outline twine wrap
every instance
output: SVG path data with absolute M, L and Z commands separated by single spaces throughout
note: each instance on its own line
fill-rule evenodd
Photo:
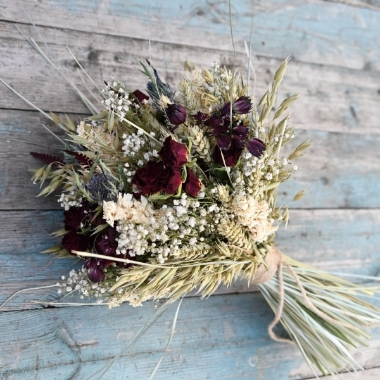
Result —
M 257 268 L 253 282 L 255 284 L 262 284 L 270 280 L 274 276 L 278 269 L 282 260 L 282 254 L 277 248 L 273 247 L 268 251 L 265 260 L 266 265 L 262 264 Z
M 284 291 L 284 283 L 282 271 L 283 267 L 282 254 L 277 248 L 273 247 L 268 251 L 265 260 L 266 265 L 262 264 L 257 269 L 253 282 L 257 285 L 263 284 L 268 281 L 278 272 L 279 288 L 280 299 L 277 311 L 275 313 L 275 317 L 273 321 L 269 324 L 268 329 L 268 333 L 271 338 L 275 341 L 279 342 L 294 343 L 291 339 L 279 337 L 273 330 L 274 328 L 280 320 L 282 316 L 284 305 L 284 300 L 285 296 Z
M 285 296 L 283 270 L 284 266 L 288 270 L 293 277 L 300 291 L 306 307 L 321 318 L 329 322 L 338 326 L 345 327 L 354 330 L 359 330 L 358 327 L 344 321 L 341 321 L 333 318 L 316 307 L 309 298 L 300 278 L 291 266 L 282 259 L 282 253 L 277 248 L 273 247 L 267 253 L 265 260 L 266 265 L 262 264 L 257 269 L 253 283 L 260 286 L 261 285 L 268 281 L 277 273 L 279 289 L 279 303 L 276 311 L 274 320 L 268 325 L 268 333 L 272 339 L 278 342 L 294 343 L 291 339 L 279 337 L 273 330 L 274 328 L 281 319 L 284 310 Z

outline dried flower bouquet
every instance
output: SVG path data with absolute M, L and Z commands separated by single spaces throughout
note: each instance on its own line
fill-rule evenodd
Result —
M 257 105 L 253 105 L 241 76 L 216 63 L 210 69 L 202 68 L 186 63 L 182 79 L 175 89 L 162 81 L 150 62 L 142 65 L 142 73 L 148 77 L 147 94 L 130 88 L 117 80 L 106 82 L 101 94 L 103 111 L 78 90 L 93 115 L 76 125 L 69 119 L 63 121 L 53 114 L 49 117 L 68 134 L 57 156 L 34 152 L 33 156 L 46 164 L 34 173 L 33 181 L 44 186 L 40 195 L 49 195 L 60 188 L 59 202 L 64 209 L 64 227 L 53 234 L 62 237 L 61 244 L 45 251 L 56 256 L 77 256 L 83 260 L 83 269 L 72 271 L 59 285 L 59 293 L 78 292 L 81 297 L 97 297 L 113 307 L 125 302 L 137 307 L 147 300 L 167 298 L 171 304 L 195 289 L 204 297 L 211 295 L 222 283 L 229 285 L 239 277 L 256 284 L 277 316 L 268 328 L 272 339 L 296 343 L 308 363 L 316 365 L 323 374 L 335 374 L 339 369 L 360 369 L 348 349 L 366 344 L 369 337 L 367 328 L 380 322 L 379 310 L 356 297 L 380 291 L 377 287 L 370 288 L 362 287 L 297 262 L 282 254 L 274 245 L 275 234 L 281 223 L 288 224 L 289 207 L 276 205 L 278 187 L 300 168 L 294 163 L 310 145 L 308 140 L 296 147 L 290 155 L 283 155 L 281 148 L 296 136 L 286 112 L 299 95 L 292 95 L 275 108 L 277 93 L 288 63 L 285 59 L 275 74 L 272 84 Z M 288 338 L 278 337 L 272 330 L 279 321 L 288 333 Z M 37 44 L 32 41 L 36 49 L 49 61 Z M 294 201 L 304 196 L 301 192 L 295 195 Z

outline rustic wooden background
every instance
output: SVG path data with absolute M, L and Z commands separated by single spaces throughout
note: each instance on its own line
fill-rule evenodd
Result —
M 281 60 L 290 54 L 291 62 L 280 93 L 283 97 L 301 91 L 303 95 L 293 109 L 294 125 L 300 129 L 299 139 L 312 138 L 314 144 L 293 181 L 283 187 L 281 198 L 284 202 L 301 189 L 308 188 L 307 196 L 292 207 L 290 227 L 278 235 L 279 247 L 289 255 L 323 269 L 377 276 L 380 266 L 380 0 L 254 0 L 253 61 L 257 75 L 257 93 L 260 97 Z M 113 77 L 123 80 L 132 88 L 143 88 L 145 79 L 138 71 L 139 62 L 149 55 L 149 37 L 153 63 L 168 81 L 176 85 L 184 59 L 207 66 L 216 61 L 232 66 L 234 62 L 229 25 L 228 3 L 220 0 L 34 0 L 0 0 L 0 76 L 22 94 L 44 110 L 70 114 L 77 121 L 88 112 L 72 89 L 33 49 L 16 28 L 33 37 L 76 82 L 80 83 L 76 66 L 66 48 L 70 48 L 97 83 Z M 231 289 L 221 289 L 219 294 L 202 301 L 197 297 L 187 297 L 181 307 L 175 336 L 155 379 L 309 379 L 314 377 L 295 347 L 270 341 L 265 328 L 274 316 L 260 294 L 240 283 Z M 44 308 L 29 301 L 34 300 L 55 300 L 55 291 L 37 290 L 19 294 L 0 311 L 0 379 L 86 379 L 117 354 L 154 311 L 154 305 L 150 303 L 136 310 L 126 305 L 110 310 L 97 306 Z M 53 284 L 73 266 L 73 260 L 57 260 L 38 252 L 54 244 L 48 233 L 60 227 L 62 213 L 54 198 L 34 198 L 39 191 L 30 181 L 29 169 L 39 165 L 28 155 L 31 150 L 53 152 L 57 141 L 40 126 L 50 122 L 0 84 L 0 303 L 17 290 Z M 148 379 L 169 337 L 175 310 L 174 306 L 154 325 L 129 354 L 122 356 L 103 379 Z M 249 40 L 252 9 L 251 0 L 232 0 L 232 14 L 236 51 L 236 65 L 246 72 L 246 58 L 244 42 Z M 358 350 L 354 355 L 365 370 L 357 375 L 343 374 L 342 379 L 380 379 L 380 337 L 376 331 L 369 348 Z

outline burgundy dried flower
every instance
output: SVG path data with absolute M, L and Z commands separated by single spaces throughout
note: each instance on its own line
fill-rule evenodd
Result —
M 232 139 L 229 135 L 225 134 L 226 135 L 221 135 L 217 137 L 216 142 L 218 147 L 223 150 L 227 150 L 229 149 L 231 145 Z
M 116 238 L 117 232 L 115 227 L 110 227 L 104 233 L 100 234 L 96 237 L 95 244 L 95 248 L 97 253 L 101 255 L 110 256 L 114 256 L 116 255 L 116 251 L 118 244 L 116 240 Z
M 67 231 L 71 231 L 76 232 L 80 226 L 83 220 L 86 216 L 85 211 L 83 207 L 70 207 L 69 210 L 65 210 L 64 213 L 64 218 L 65 228 Z
M 229 131 L 230 123 L 230 119 L 226 117 L 222 118 L 215 115 L 213 115 L 204 123 L 208 126 L 212 128 L 212 134 L 216 139 L 216 143 L 219 148 L 224 150 L 229 148 L 231 144 L 231 137 Z
M 187 148 L 185 144 L 179 143 L 173 140 L 171 136 L 166 138 L 162 148 L 158 153 L 161 158 L 163 163 L 168 166 L 179 167 L 185 165 L 188 161 L 188 152 Z
M 238 114 L 245 114 L 249 113 L 252 107 L 252 103 L 250 98 L 246 96 L 242 96 L 235 101 L 233 105 L 233 113 Z
M 225 118 L 218 116 L 214 114 L 209 118 L 206 120 L 204 124 L 207 126 L 211 127 L 213 129 L 218 129 L 222 127 L 222 126 L 227 129 L 229 124 L 229 120 L 228 118 L 228 123 L 225 123 Z
M 182 182 L 181 169 L 180 167 L 165 166 L 163 162 L 150 161 L 143 167 L 138 169 L 132 179 L 132 183 L 137 186 L 140 191 L 140 195 L 152 194 L 161 191 L 171 194 L 175 193 L 178 189 Z
M 243 96 L 239 98 L 233 103 L 232 109 L 232 113 L 235 114 L 248 114 L 252 107 L 252 103 L 250 98 L 246 96 Z M 226 116 L 230 115 L 231 112 L 230 107 L 231 104 L 232 103 L 228 102 L 223 105 L 223 106 L 220 112 L 222 116 Z
M 224 150 L 222 151 L 217 145 L 215 148 L 213 155 L 214 162 L 217 163 L 222 166 L 232 167 L 235 166 L 238 161 L 243 150 L 243 148 L 239 148 L 238 144 L 233 140 L 231 145 L 229 149 L 228 150 Z
M 260 139 L 254 138 L 247 143 L 247 148 L 252 155 L 256 157 L 259 157 L 265 151 L 266 147 L 266 146 Z
M 206 114 L 199 111 L 198 112 L 196 115 L 191 115 L 191 117 L 192 117 L 196 120 L 201 122 L 206 120 L 209 116 Z
M 88 247 L 88 245 L 89 239 L 87 235 L 77 234 L 77 233 L 73 231 L 69 231 L 69 232 L 65 234 L 62 240 L 62 246 L 71 254 L 73 250 L 78 251 L 86 251 Z
M 166 167 L 163 173 L 163 179 L 165 179 L 165 182 L 161 181 L 163 182 L 161 190 L 167 193 L 168 194 L 174 194 L 182 183 L 182 175 L 181 168 L 175 167 Z
M 88 276 L 91 281 L 95 283 L 104 281 L 105 277 L 105 275 L 103 271 L 102 265 L 101 265 L 103 260 L 101 260 L 94 258 L 90 258 L 85 261 L 84 268 L 88 269 Z
M 184 191 L 189 195 L 193 197 L 194 197 L 200 192 L 201 186 L 201 181 L 197 178 L 195 174 L 191 169 L 187 167 L 186 169 L 187 171 L 187 176 L 186 180 L 184 184 Z
M 186 120 L 186 111 L 185 107 L 179 104 L 169 104 L 165 111 L 167 116 L 169 120 L 172 125 L 177 126 L 185 122 Z
M 223 116 L 227 116 L 231 114 L 230 107 L 231 103 L 229 102 L 228 102 L 224 104 L 220 111 L 220 114 Z
M 244 147 L 246 139 L 248 134 L 248 130 L 246 126 L 240 125 L 236 126 L 236 123 L 231 125 L 229 117 L 221 118 L 216 117 L 218 116 L 213 116 L 205 123 L 212 127 L 212 134 L 216 139 L 216 143 L 219 148 L 224 151 L 230 149 L 232 143 L 234 143 L 236 149 L 241 149 Z
M 142 104 L 144 101 L 148 101 L 149 100 L 149 96 L 140 91 L 141 90 L 136 89 L 133 93 L 138 101 L 138 102 Z
M 232 133 L 232 137 L 235 148 L 239 149 L 243 149 L 245 144 L 245 140 L 246 140 L 248 134 L 248 130 L 245 126 L 241 125 L 233 129 Z
M 162 186 L 159 179 L 162 174 L 164 170 L 164 166 L 162 162 L 158 162 L 149 160 L 146 165 L 138 169 L 132 178 L 132 183 L 137 186 L 140 191 L 142 195 L 152 194 L 160 191 Z

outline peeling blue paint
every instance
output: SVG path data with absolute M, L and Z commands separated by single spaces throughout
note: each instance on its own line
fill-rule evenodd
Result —
M 99 1 L 93 0 L 51 0 L 51 6 L 54 7 L 64 9 L 70 12 L 72 12 L 78 15 L 82 15 L 85 13 L 89 12 L 93 12 L 97 9 L 99 5 Z
M 0 136 L 5 135 L 10 135 L 20 133 L 29 133 L 27 129 L 26 129 L 22 120 L 16 117 L 16 118 L 10 120 L 9 119 L 7 124 L 0 122 Z

